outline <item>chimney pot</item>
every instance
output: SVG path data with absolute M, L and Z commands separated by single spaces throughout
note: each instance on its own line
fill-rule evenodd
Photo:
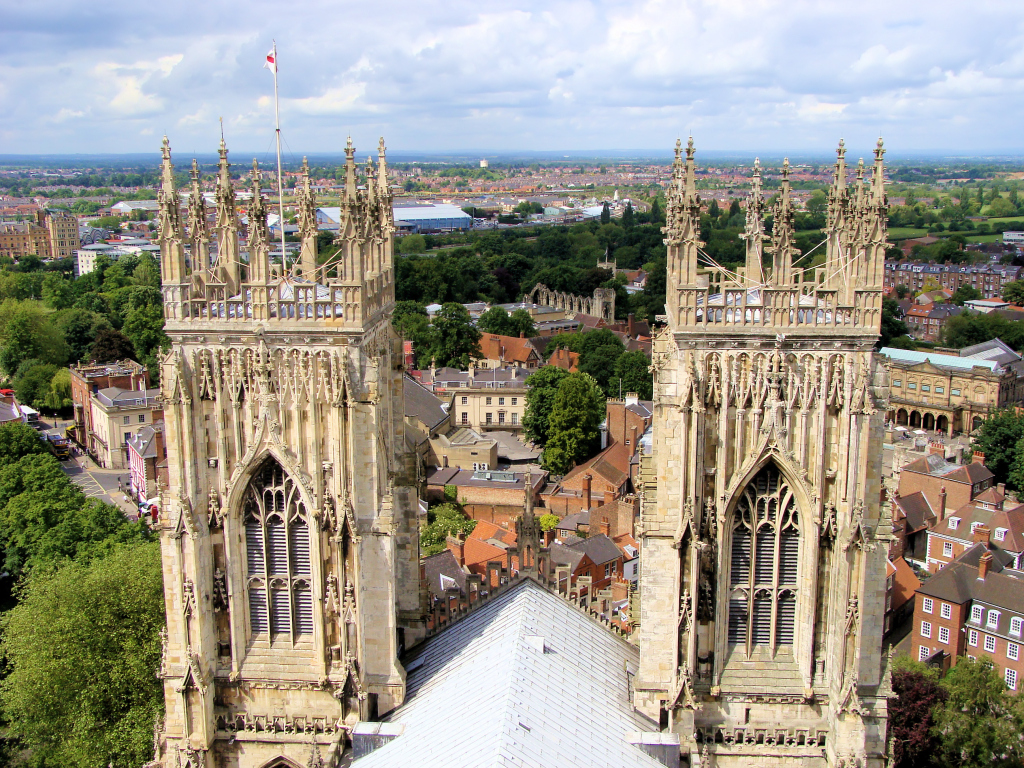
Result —
M 591 506 L 591 486 L 592 476 L 587 472 L 583 477 L 583 484 L 584 506 L 585 509 L 589 510 Z
M 946 504 L 947 494 L 945 486 L 942 486 L 940 490 L 939 497 L 938 521 L 940 522 L 945 519 Z
M 600 526 L 600 532 L 606 536 L 610 536 L 610 526 L 608 517 L 603 517 Z
M 984 453 L 975 449 L 972 456 L 972 463 L 976 463 L 984 465 L 985 455 Z

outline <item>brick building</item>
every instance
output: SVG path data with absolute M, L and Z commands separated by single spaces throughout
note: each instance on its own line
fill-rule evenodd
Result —
M 462 470 L 454 467 L 428 469 L 425 497 L 431 503 L 453 500 L 461 504 L 467 515 L 473 519 L 509 527 L 522 512 L 527 502 L 527 482 L 531 483 L 533 498 L 537 498 L 547 482 L 547 472 L 526 473 L 490 470 Z
M 116 387 L 127 390 L 147 390 L 150 384 L 149 373 L 145 367 L 129 359 L 117 362 L 104 364 L 80 364 L 71 367 L 71 387 L 74 412 L 74 434 L 76 442 L 85 447 L 89 446 L 93 430 L 92 397 L 102 389 Z
M 887 261 L 885 265 L 883 285 L 887 292 L 902 284 L 915 293 L 923 289 L 926 284 L 932 283 L 953 292 L 962 286 L 968 286 L 979 290 L 985 299 L 998 298 L 1005 284 L 1020 279 L 1024 273 L 1024 268 L 1015 266 L 990 264 L 982 265 L 942 264 L 901 261 Z
M 984 491 L 994 486 L 994 475 L 983 463 L 983 456 L 975 451 L 973 462 L 961 465 L 947 461 L 942 455 L 930 454 L 903 466 L 900 472 L 898 491 L 902 498 L 920 492 L 924 495 L 931 510 L 937 517 L 946 511 L 958 509 L 967 504 Z
M 981 542 L 971 547 L 917 589 L 912 636 L 912 657 L 921 660 L 940 660 L 945 667 L 954 666 L 960 657 L 977 658 L 983 656 L 991 658 L 998 672 L 1012 691 L 1019 690 L 1024 674 L 1024 659 L 1021 652 L 1024 641 L 1024 586 L 1021 572 L 1011 572 L 1005 553 L 990 550 Z
M 927 534 L 927 568 L 934 572 L 958 557 L 967 549 L 979 542 L 1003 551 L 1010 555 L 1015 568 L 1021 566 L 1021 557 L 1024 552 L 1024 506 L 1012 504 L 1010 509 L 1004 509 L 1006 500 L 1000 488 L 989 488 L 978 494 L 968 503 L 948 514 L 940 514 Z
M 492 334 L 482 334 L 480 341 L 480 347 L 483 357 L 475 363 L 477 368 L 501 368 L 507 366 L 536 370 L 542 363 L 542 356 L 530 340 L 524 337 L 515 337 Z

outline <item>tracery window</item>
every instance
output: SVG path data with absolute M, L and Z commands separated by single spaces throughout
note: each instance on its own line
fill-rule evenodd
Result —
M 770 463 L 758 473 L 742 492 L 733 516 L 730 564 L 730 592 L 728 634 L 728 644 L 745 647 L 748 656 L 757 646 L 772 651 L 792 645 L 794 641 L 799 560 L 799 524 L 796 506 L 792 491 L 776 467 Z
M 310 533 L 307 513 L 296 484 L 276 461 L 268 460 L 253 477 L 246 491 L 243 503 L 243 516 L 245 528 L 247 579 L 251 636 L 257 638 L 287 642 L 312 641 L 314 619 L 310 556 Z

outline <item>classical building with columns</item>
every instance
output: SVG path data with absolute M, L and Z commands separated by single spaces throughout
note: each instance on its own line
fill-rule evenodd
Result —
M 700 200 L 696 188 L 692 139 L 684 154 L 678 144 L 667 206 L 667 324 L 654 341 L 655 394 L 652 456 L 642 466 L 640 667 L 634 686 L 634 705 L 678 735 L 689 764 L 722 768 L 757 766 L 883 766 L 886 762 L 888 671 L 881 655 L 889 518 L 880 512 L 882 438 L 888 395 L 887 374 L 874 348 L 880 329 L 887 208 L 881 140 L 869 178 L 861 162 L 850 179 L 841 143 L 829 198 L 825 265 L 815 268 L 797 267 L 787 163 L 777 202 L 768 210 L 756 168 L 745 218 L 746 263 L 731 273 L 702 253 L 699 235 Z M 775 225 L 766 235 L 764 218 L 770 211 Z
M 166 329 L 172 345 L 161 366 L 170 486 L 162 493 L 160 525 L 168 630 L 160 673 L 165 685 L 166 719 L 156 738 L 156 764 L 176 768 L 270 768 L 335 765 L 354 723 L 377 718 L 404 701 L 406 676 L 397 656 L 426 632 L 419 586 L 416 469 L 404 435 L 401 353 L 389 324 L 394 292 L 392 201 L 382 140 L 378 160 L 357 171 L 351 141 L 346 148 L 345 182 L 336 255 L 317 265 L 315 202 L 305 165 L 298 198 L 302 248 L 297 264 L 272 264 L 259 167 L 254 164 L 245 238 L 239 227 L 226 147 L 221 143 L 214 232 L 207 231 L 205 205 L 195 164 L 184 217 L 166 138 L 159 204 L 161 261 Z

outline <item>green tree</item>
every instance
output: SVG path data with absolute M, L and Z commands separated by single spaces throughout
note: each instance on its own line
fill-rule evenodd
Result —
M 946 691 L 938 683 L 939 674 L 937 669 L 903 656 L 895 659 L 892 675 L 892 688 L 896 696 L 889 701 L 889 737 L 892 745 L 894 760 L 891 768 L 914 768 L 928 764 L 932 756 L 938 752 L 939 741 L 932 733 L 933 722 L 932 711 L 946 700 Z
M 133 284 L 141 286 L 146 286 L 159 289 L 160 285 L 160 276 L 159 267 L 151 255 L 147 253 L 140 258 L 139 263 L 133 271 L 131 279 Z
M 549 417 L 549 438 L 544 450 L 542 460 L 546 468 L 556 474 L 564 474 L 590 456 L 599 445 L 599 426 L 605 415 L 605 395 L 595 380 L 585 372 L 569 373 L 558 385 Z
M 466 517 L 459 507 L 451 503 L 444 503 L 431 508 L 428 512 L 428 525 L 422 530 L 420 538 L 421 556 L 428 556 L 439 553 L 446 548 L 446 541 L 448 536 L 456 536 L 461 533 L 468 536 L 476 526 L 476 521 Z
M 642 351 L 624 352 L 615 362 L 613 374 L 609 382 L 609 387 L 618 390 L 620 386 L 623 393 L 636 392 L 641 400 L 653 400 L 653 375 L 650 371 L 650 362 Z
M 481 333 L 472 323 L 469 313 L 460 303 L 445 303 L 434 318 L 431 327 L 431 337 L 430 352 L 438 367 L 449 366 L 466 370 L 473 359 L 479 359 L 482 355 L 479 344 Z
M 631 202 L 627 202 L 626 206 L 623 212 L 622 223 L 623 228 L 628 229 L 633 228 L 635 221 L 634 213 Z
M 526 409 L 523 421 L 525 435 L 530 441 L 542 445 L 546 444 L 550 431 L 550 416 L 559 384 L 569 375 L 568 371 L 559 367 L 547 365 L 542 367 L 528 377 L 526 383 L 528 389 L 526 397 Z
M 149 362 L 158 350 L 165 348 L 169 345 L 170 341 L 163 329 L 164 319 L 162 307 L 151 305 L 130 310 L 123 326 L 123 333 L 131 342 L 136 352 L 140 357 Z
M 42 350 L 29 316 L 25 313 L 17 313 L 7 325 L 5 342 L 0 351 L 0 366 L 9 375 L 13 375 L 24 361 L 29 359 L 38 358 Z
M 900 308 L 897 302 L 892 299 L 887 298 L 883 300 L 883 307 L 880 332 L 879 348 L 889 346 L 892 339 L 899 336 L 906 335 L 908 330 L 906 324 L 899 318 Z
M 982 298 L 982 293 L 978 289 L 964 285 L 957 288 L 951 297 L 951 302 L 959 306 L 963 306 L 966 301 L 979 299 Z
M 552 530 L 556 527 L 561 520 L 558 516 L 552 513 L 547 513 L 540 516 L 538 519 L 542 532 L 546 532 Z
M 17 422 L 0 425 L 0 465 L 7 465 L 29 455 L 45 454 L 47 450 L 36 431 L 27 425 Z
M 941 744 L 938 762 L 942 765 L 953 765 L 965 768 L 1000 768 L 1021 765 L 1024 760 L 1024 743 L 1020 736 L 1024 726 L 1024 702 L 1009 693 L 1003 681 L 996 672 L 990 659 L 983 657 L 976 660 L 960 657 L 941 683 L 947 694 L 947 701 L 933 709 L 934 726 L 933 731 Z
M 507 311 L 503 308 L 499 306 L 493 306 L 481 315 L 477 322 L 477 326 L 482 333 L 501 335 L 511 335 L 511 326 L 510 317 Z
M 536 335 L 536 329 L 533 318 L 527 310 L 520 308 L 513 311 L 509 317 L 509 335 L 514 336 L 522 336 L 530 338 Z
M 1006 482 L 1011 489 L 1024 488 L 1024 485 L 1018 485 L 1010 471 L 1018 457 L 1017 448 L 1024 435 L 1024 416 L 1019 416 L 1011 409 L 999 409 L 990 413 L 989 417 L 982 422 L 974 441 L 974 447 L 985 454 L 985 465 L 995 476 L 995 482 Z
M 404 254 L 419 253 L 423 253 L 426 249 L 426 238 L 422 235 L 416 234 L 412 234 L 401 238 L 399 245 L 400 252 Z
M 1024 280 L 1015 280 L 1004 285 L 1001 292 L 1002 299 L 1012 304 L 1019 305 L 1024 301 Z
M 99 363 L 108 363 L 128 358 L 136 360 L 136 352 L 130 339 L 122 333 L 112 328 L 104 328 L 97 333 L 95 340 L 91 347 L 89 355 L 92 361 Z
M 58 370 L 57 366 L 41 362 L 37 360 L 26 360 L 18 369 L 13 382 L 16 396 L 19 401 L 36 409 L 40 410 L 46 407 L 45 402 L 50 389 L 50 383 Z
M 611 218 L 609 205 L 606 201 L 602 206 L 602 210 L 600 216 L 600 220 L 601 224 L 608 224 Z
M 55 373 L 50 382 L 49 389 L 44 399 L 44 405 L 46 409 L 54 412 L 71 408 L 73 404 L 71 386 L 71 374 L 69 369 L 61 368 Z
M 664 217 L 659 200 L 656 196 L 652 203 L 650 213 L 650 222 L 653 224 L 659 224 L 664 222 Z
M 72 308 L 57 313 L 54 318 L 54 325 L 58 332 L 62 334 L 68 350 L 68 358 L 70 362 L 77 362 L 87 355 L 100 330 L 111 329 L 110 322 L 103 316 L 87 310 L 76 308 Z
M 57 310 L 66 309 L 72 306 L 74 302 L 74 295 L 71 287 L 71 283 L 58 273 L 50 273 L 44 278 L 41 295 L 43 302 L 47 307 Z
M 163 685 L 156 675 L 161 660 L 161 629 L 164 624 L 164 599 L 159 544 L 142 543 L 120 548 L 101 560 L 66 565 L 57 571 L 33 574 L 22 591 L 20 603 L 3 617 L 1 649 L 9 674 L 0 686 L 0 705 L 12 735 L 32 751 L 33 764 L 85 768 L 140 766 L 153 758 L 153 726 L 163 711 Z

